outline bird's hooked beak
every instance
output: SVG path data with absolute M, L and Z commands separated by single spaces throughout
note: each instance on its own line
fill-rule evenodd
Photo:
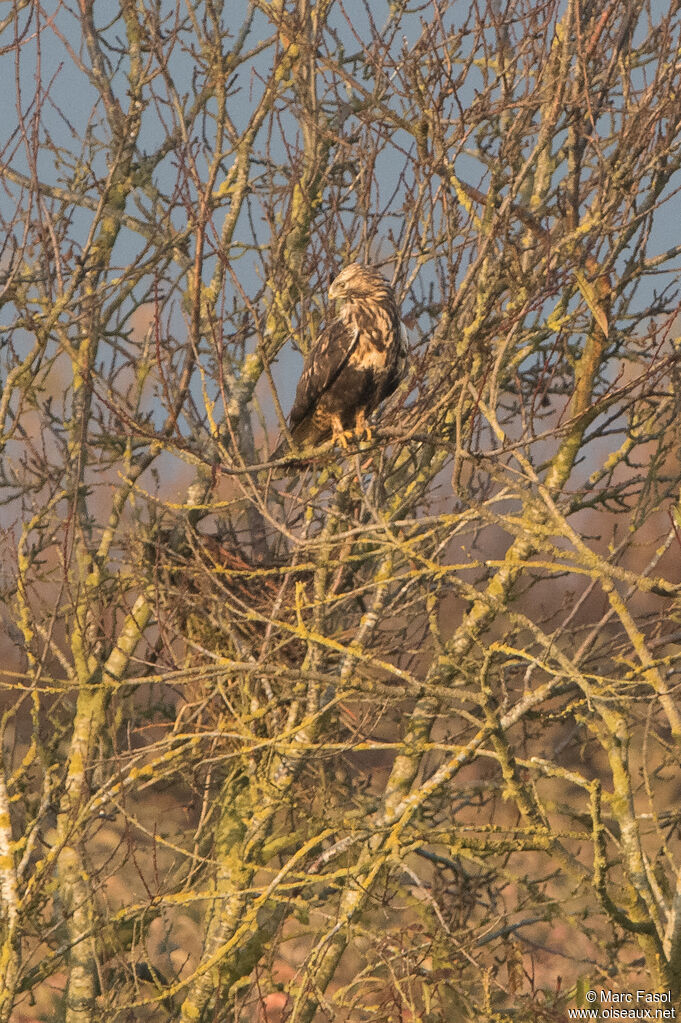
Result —
M 341 298 L 343 294 L 343 284 L 339 280 L 339 275 L 338 275 L 330 281 L 328 292 L 328 297 L 330 301 L 335 301 Z

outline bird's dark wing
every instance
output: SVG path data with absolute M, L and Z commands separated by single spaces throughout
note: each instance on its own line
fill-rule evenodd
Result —
M 308 354 L 297 388 L 295 400 L 289 419 L 289 429 L 293 432 L 313 411 L 322 396 L 332 385 L 345 366 L 358 341 L 359 331 L 347 325 L 338 317 L 326 327 Z

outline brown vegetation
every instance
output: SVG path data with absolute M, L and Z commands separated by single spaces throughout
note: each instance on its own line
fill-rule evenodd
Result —
M 0 787 L 0 1020 L 364 1021 L 563 1020 L 591 988 L 681 992 L 680 426 L 677 319 L 681 142 L 681 7 L 632 2 L 429 4 L 418 7 L 298 0 L 78 3 L 48 11 L 32 0 L 15 0 L 0 16 L 4 81 L 15 80 L 17 120 L 3 123 L 0 397 L 3 652 Z M 267 465 L 294 393 L 293 346 L 305 354 L 325 317 L 329 276 L 353 259 L 377 265 L 393 283 L 410 336 L 410 372 L 353 451 L 326 443 L 309 464 Z

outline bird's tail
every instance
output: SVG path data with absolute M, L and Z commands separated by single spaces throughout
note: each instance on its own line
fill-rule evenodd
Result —
M 270 455 L 268 460 L 270 462 L 279 460 L 285 457 L 290 451 L 290 446 L 287 438 L 283 438 L 279 443 L 275 449 Z
M 316 438 L 311 432 L 307 423 L 297 424 L 291 429 L 290 436 L 283 436 L 280 440 L 274 451 L 269 457 L 269 461 L 275 461 L 284 458 L 288 455 L 291 460 L 295 462 L 295 457 L 300 449 L 314 446 Z

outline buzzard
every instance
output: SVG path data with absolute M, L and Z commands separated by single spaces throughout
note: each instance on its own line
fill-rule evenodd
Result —
M 298 384 L 294 403 L 288 422 L 290 434 L 296 447 L 315 446 L 332 437 L 347 448 L 349 435 L 371 435 L 366 419 L 396 388 L 406 371 L 406 347 L 403 329 L 394 293 L 388 281 L 373 267 L 354 263 L 345 267 L 330 285 L 329 299 L 340 301 L 339 315 L 327 325 L 309 352 Z M 280 457 L 287 447 L 283 442 L 271 457 Z

